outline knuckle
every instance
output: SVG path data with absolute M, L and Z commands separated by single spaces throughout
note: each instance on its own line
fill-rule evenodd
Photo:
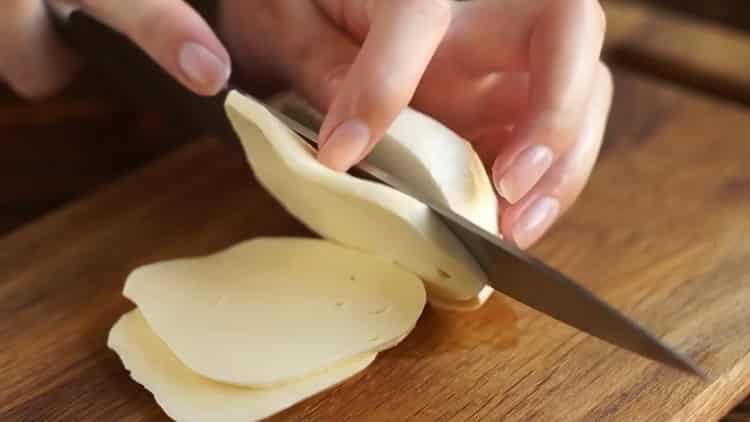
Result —
M 40 99 L 49 97 L 61 91 L 68 83 L 77 69 L 79 64 L 78 58 L 44 30 L 39 35 L 37 28 L 33 27 L 26 28 L 18 27 L 10 29 L 5 38 L 0 37 L 0 83 L 5 81 L 14 92 L 25 99 Z
M 584 17 L 585 21 L 591 23 L 603 34 L 606 28 L 606 14 L 599 1 L 600 0 L 568 0 L 561 2 L 556 2 L 557 7 L 563 8 L 559 10 L 567 10 L 570 15 L 573 16 Z
M 586 163 L 581 162 L 576 165 L 572 163 L 557 169 L 548 175 L 548 178 L 542 189 L 546 194 L 560 199 L 563 210 L 567 210 L 571 206 L 584 190 L 587 184 L 591 169 L 586 166 Z
M 327 110 L 332 103 L 350 67 L 350 64 L 333 64 L 324 67 L 325 70 L 318 72 L 311 70 L 303 71 L 304 75 L 301 80 L 296 78 L 292 84 L 301 85 L 303 88 L 316 103 L 317 107 L 322 110 Z
M 609 67 L 605 62 L 599 61 L 597 64 L 597 71 L 600 76 L 600 82 L 611 86 L 613 81 L 612 73 Z
M 327 71 L 324 74 L 322 80 L 323 84 L 332 88 L 336 88 L 343 81 L 349 70 L 351 66 L 349 63 L 342 63 L 340 64 L 336 64 L 329 66 Z
M 577 0 L 580 5 L 581 12 L 590 19 L 594 27 L 602 34 L 604 34 L 606 26 L 606 15 L 598 0 Z
M 396 116 L 409 103 L 410 99 L 410 93 L 404 89 L 404 84 L 396 78 L 386 75 L 384 78 L 380 79 L 377 86 L 367 90 L 366 95 L 362 98 L 362 102 L 371 110 L 375 110 L 378 115 Z
M 132 37 L 139 39 L 142 43 L 151 42 L 163 38 L 164 34 L 171 34 L 171 29 L 165 29 L 173 26 L 176 19 L 173 9 L 168 2 L 157 2 L 140 12 L 138 16 L 134 18 L 131 23 L 132 27 L 129 30 Z
M 607 23 L 607 19 L 606 14 L 599 1 L 594 1 L 592 6 L 595 18 L 597 23 L 596 23 L 601 33 L 602 34 L 606 33 Z
M 35 70 L 25 69 L 25 70 L 14 72 L 6 76 L 7 81 L 13 90 L 20 96 L 26 99 L 33 100 L 38 100 L 47 98 L 59 92 L 64 87 L 67 82 L 67 78 L 59 77 L 51 77 Z
M 8 54 L 0 54 L 0 81 L 4 79 L 15 92 L 22 97 L 29 99 L 40 99 L 49 97 L 61 91 L 71 80 L 78 69 L 80 64 L 76 57 L 69 55 L 65 50 L 57 50 L 42 46 L 38 52 L 35 48 L 33 52 L 27 51 L 4 51 Z

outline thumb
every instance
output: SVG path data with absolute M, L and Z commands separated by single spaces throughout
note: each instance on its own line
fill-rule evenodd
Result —
M 370 18 L 370 29 L 353 65 L 338 90 L 321 127 L 320 135 L 319 161 L 336 170 L 345 171 L 361 160 L 385 133 L 398 115 L 410 102 L 426 68 L 447 30 L 451 15 L 451 3 L 447 0 L 420 1 L 416 0 L 390 0 L 374 2 Z

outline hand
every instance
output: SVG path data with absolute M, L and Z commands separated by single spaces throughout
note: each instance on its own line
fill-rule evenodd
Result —
M 198 94 L 209 95 L 214 94 L 225 85 L 231 69 L 229 55 L 205 21 L 182 0 L 49 0 L 50 5 L 57 8 L 73 7 L 82 9 L 103 22 L 123 33 L 141 47 L 157 62 L 184 85 Z M 51 23 L 43 0 L 4 0 L 0 10 L 0 76 L 20 95 L 27 98 L 42 98 L 56 93 L 68 83 L 80 63 L 79 58 L 65 47 L 57 37 Z
M 502 209 L 502 233 L 524 249 L 534 243 L 573 202 L 583 188 L 597 156 L 611 100 L 611 79 L 599 59 L 604 29 L 603 13 L 596 0 L 476 0 L 459 4 L 445 0 L 282 0 L 273 1 L 221 0 L 220 26 L 244 79 L 258 88 L 293 86 L 327 114 L 321 129 L 320 161 L 336 169 L 346 169 L 364 157 L 408 103 L 442 121 L 473 142 L 493 174 Z M 169 72 L 197 94 L 212 95 L 224 85 L 230 72 L 229 56 L 205 22 L 181 0 L 139 0 L 128 2 L 100 0 L 56 0 L 52 4 L 77 6 L 130 37 Z M 64 87 L 79 62 L 54 36 L 42 0 L 10 0 L 0 17 L 0 76 L 22 95 L 31 98 L 47 96 Z
M 611 101 L 612 84 L 609 72 L 599 60 L 606 20 L 596 0 L 477 0 L 461 3 L 444 0 L 280 0 L 272 1 L 222 0 L 219 25 L 246 84 L 294 87 L 326 114 L 320 133 L 320 161 L 335 169 L 344 170 L 361 160 L 374 146 L 398 114 L 408 104 L 435 117 L 471 141 L 492 173 L 502 210 L 501 229 L 504 236 L 523 249 L 535 243 L 580 194 L 597 158 Z

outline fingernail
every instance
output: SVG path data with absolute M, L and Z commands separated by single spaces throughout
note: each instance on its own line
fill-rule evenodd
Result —
M 187 42 L 181 48 L 179 54 L 179 65 L 183 72 L 195 85 L 199 86 L 208 93 L 214 93 L 222 88 L 229 76 L 231 68 L 228 64 L 220 59 L 209 50 L 201 45 L 193 42 Z
M 555 221 L 560 211 L 560 204 L 557 199 L 550 197 L 541 197 L 531 204 L 524 212 L 512 228 L 512 234 L 514 243 L 521 249 L 526 249 L 539 239 Z
M 551 149 L 545 146 L 538 145 L 529 147 L 520 153 L 505 172 L 496 179 L 496 186 L 501 196 L 511 203 L 515 203 L 530 191 L 542 177 L 552 164 L 553 160 L 553 153 Z
M 321 145 L 319 152 L 319 159 L 321 163 L 337 171 L 346 171 L 362 159 L 370 140 L 370 132 L 369 128 L 365 123 L 358 119 L 352 119 L 340 124 L 332 133 Z

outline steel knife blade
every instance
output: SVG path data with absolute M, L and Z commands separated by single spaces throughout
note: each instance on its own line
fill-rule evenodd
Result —
M 490 285 L 496 290 L 557 320 L 609 343 L 647 358 L 700 377 L 705 377 L 705 372 L 687 357 L 664 343 L 639 324 L 596 296 L 581 285 L 537 259 L 505 242 L 497 234 L 490 233 L 458 214 L 414 190 L 401 181 L 364 160 L 357 168 L 378 181 L 386 184 L 414 198 L 429 207 L 459 239 L 485 272 Z M 230 86 L 216 97 L 201 97 L 190 93 L 175 82 L 133 44 L 110 28 L 80 11 L 64 16 L 51 11 L 62 37 L 72 47 L 123 84 L 131 86 L 128 92 L 139 91 L 135 85 L 147 86 L 149 90 L 155 89 L 174 100 L 174 104 L 225 139 L 237 139 L 224 112 L 223 103 Z M 270 106 L 266 108 L 300 136 L 316 144 L 318 135 L 313 128 L 304 125 Z
M 416 199 L 429 207 L 461 241 L 487 275 L 489 285 L 498 291 L 553 318 L 616 346 L 632 351 L 642 356 L 704 378 L 706 374 L 685 355 L 681 354 L 662 342 L 637 323 L 574 281 L 537 259 L 503 241 L 500 237 L 485 230 L 459 214 L 410 188 L 401 181 L 365 160 L 356 167 L 368 175 Z M 301 136 L 317 144 L 317 132 L 268 106 L 267 109 Z

